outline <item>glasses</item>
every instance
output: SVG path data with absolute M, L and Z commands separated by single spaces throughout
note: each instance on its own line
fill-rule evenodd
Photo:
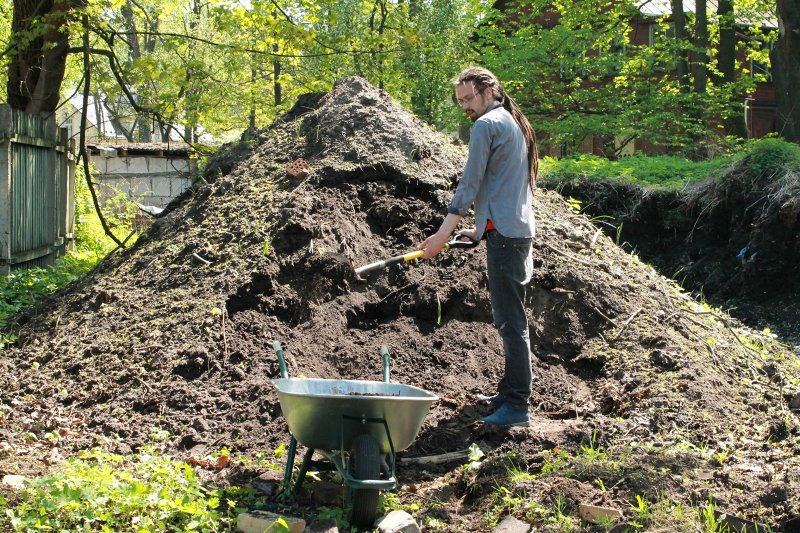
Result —
M 463 98 L 457 98 L 456 100 L 459 105 L 463 107 L 465 104 L 469 104 L 475 97 L 474 93 L 473 95 L 468 95 Z

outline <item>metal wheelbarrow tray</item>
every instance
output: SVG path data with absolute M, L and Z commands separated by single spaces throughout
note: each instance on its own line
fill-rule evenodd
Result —
M 281 378 L 272 380 L 291 435 L 284 478 L 284 494 L 295 495 L 300 490 L 306 474 L 312 466 L 319 470 L 338 470 L 347 485 L 352 503 L 351 522 L 361 527 L 369 527 L 374 519 L 379 490 L 391 490 L 397 486 L 395 475 L 395 453 L 409 447 L 414 441 L 433 402 L 439 399 L 436 395 L 415 386 L 391 383 L 389 377 L 389 352 L 386 346 L 381 347 L 383 362 L 383 381 L 319 379 L 313 378 L 289 378 L 282 349 L 278 341 L 273 344 L 279 361 Z M 290 485 L 298 442 L 307 447 L 294 487 L 290 491 Z M 324 456 L 326 461 L 312 461 L 315 451 Z
M 291 432 L 298 442 L 310 448 L 323 450 L 350 449 L 356 436 L 367 432 L 379 442 L 382 454 L 405 450 L 413 443 L 432 404 L 439 397 L 415 386 L 374 381 L 286 378 L 271 380 L 276 388 L 282 411 Z M 374 424 L 363 424 L 361 420 L 384 419 L 388 428 L 388 434 L 385 428 Z

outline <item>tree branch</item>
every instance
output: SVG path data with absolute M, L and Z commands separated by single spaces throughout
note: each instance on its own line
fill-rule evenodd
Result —
M 84 14 L 82 18 L 84 32 L 83 33 L 84 84 L 83 101 L 80 125 L 80 136 L 79 140 L 80 146 L 78 156 L 82 161 L 86 181 L 91 194 L 96 213 L 106 234 L 120 247 L 124 248 L 124 244 L 113 234 L 102 212 L 97 195 L 91 178 L 88 155 L 86 147 L 86 131 L 88 107 L 89 107 L 88 101 L 90 92 L 91 81 L 90 58 L 88 32 L 88 17 Z
M 239 52 L 244 52 L 272 57 L 289 58 L 311 58 L 324 57 L 336 55 L 357 55 L 372 54 L 377 53 L 373 50 L 339 50 L 318 42 L 322 46 L 332 51 L 328 52 L 322 52 L 311 54 L 288 54 L 241 47 L 229 44 L 216 42 L 196 36 L 170 32 L 160 32 L 137 31 L 133 32 L 125 32 L 124 35 L 140 35 L 162 37 L 173 37 L 185 39 Z M 380 51 L 381 54 L 392 53 L 405 50 L 405 47 L 397 47 L 390 49 Z

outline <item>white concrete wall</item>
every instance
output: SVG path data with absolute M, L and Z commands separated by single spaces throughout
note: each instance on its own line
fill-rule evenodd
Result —
M 148 155 L 118 156 L 115 150 L 104 150 L 98 155 L 90 155 L 90 162 L 94 164 L 97 173 L 98 193 L 103 202 L 121 192 L 142 204 L 164 207 L 173 199 L 187 189 L 191 184 L 191 176 L 196 167 L 195 159 Z

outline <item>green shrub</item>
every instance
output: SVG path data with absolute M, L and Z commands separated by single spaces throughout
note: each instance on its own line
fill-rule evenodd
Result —
M 192 468 L 185 463 L 161 455 L 150 449 L 145 449 L 136 456 L 126 457 L 96 450 L 79 452 L 78 456 L 67 460 L 52 474 L 33 480 L 5 513 L 16 531 L 129 531 L 144 532 L 167 531 L 188 531 L 209 532 L 230 530 L 234 519 L 235 502 L 229 499 L 222 491 L 205 489 L 197 479 Z
M 761 177 L 781 177 L 788 171 L 800 171 L 800 146 L 777 138 L 766 138 L 754 142 L 748 145 L 746 151 L 749 156 L 748 167 L 751 172 Z
M 33 304 L 43 296 L 53 293 L 91 269 L 117 245 L 107 236 L 95 211 L 89 190 L 84 179 L 82 169 L 78 168 L 76 175 L 75 247 L 64 257 L 57 259 L 52 266 L 17 270 L 4 277 L 0 277 L 0 350 L 14 342 L 15 336 L 6 330 L 8 319 L 22 308 Z M 108 222 L 122 239 L 131 231 L 123 210 L 123 216 L 118 216 L 109 209 Z M 117 197 L 112 202 L 120 203 L 121 199 Z

